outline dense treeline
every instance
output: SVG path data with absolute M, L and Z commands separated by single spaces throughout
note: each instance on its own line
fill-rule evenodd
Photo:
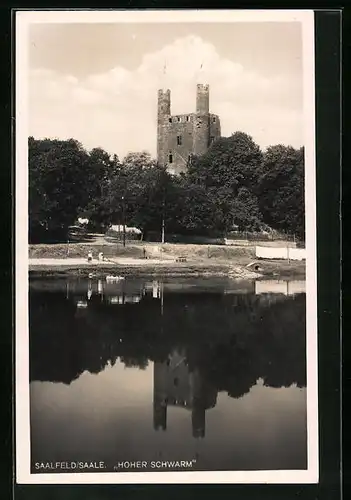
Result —
M 249 135 L 237 131 L 232 136 L 215 141 L 205 155 L 198 157 L 192 157 L 189 163 L 187 173 L 174 178 L 146 152 L 128 154 L 122 161 L 115 155 L 111 156 L 100 147 L 87 152 L 77 140 L 29 139 L 29 224 L 31 241 L 43 241 L 49 238 L 65 239 L 70 225 L 74 224 L 78 216 L 88 218 L 92 228 L 99 229 L 107 228 L 111 223 L 120 224 L 125 220 L 127 224 L 141 229 L 145 237 L 151 231 L 160 231 L 163 219 L 168 233 L 191 235 L 220 235 L 235 229 L 242 231 L 258 231 L 271 228 L 304 238 L 304 150 L 282 145 L 271 146 L 264 153 Z

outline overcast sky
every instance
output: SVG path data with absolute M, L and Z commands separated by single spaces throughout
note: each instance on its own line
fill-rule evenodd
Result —
M 210 87 L 210 110 L 221 117 L 222 135 L 227 136 L 238 130 L 248 133 L 263 148 L 269 145 L 282 143 L 296 147 L 303 145 L 302 46 L 301 24 L 297 22 L 253 23 L 141 24 L 46 24 L 31 25 L 29 33 L 29 134 L 35 137 L 75 138 L 89 149 L 99 146 L 122 157 L 130 151 L 148 150 L 154 157 L 156 150 L 157 88 L 170 88 L 172 114 L 194 112 L 196 83 L 208 83 Z

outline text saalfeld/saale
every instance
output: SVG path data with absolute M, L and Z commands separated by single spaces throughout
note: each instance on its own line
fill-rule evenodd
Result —
M 35 462 L 35 469 L 40 470 L 73 470 L 77 469 L 82 470 L 82 469 L 87 470 L 98 470 L 106 468 L 104 462 Z

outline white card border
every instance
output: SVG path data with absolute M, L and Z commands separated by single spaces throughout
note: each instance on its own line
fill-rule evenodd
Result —
M 242 484 L 300 484 L 317 483 L 319 478 L 318 441 L 317 308 L 316 235 L 315 131 L 314 23 L 314 12 L 310 10 L 208 10 L 112 11 L 54 10 L 48 11 L 18 10 L 15 15 L 16 59 L 15 63 L 16 133 L 16 168 L 15 185 L 16 201 L 15 226 L 16 230 L 15 257 L 16 268 L 15 281 L 15 319 L 16 323 L 15 364 L 16 439 L 15 443 L 16 459 L 16 483 L 21 484 L 153 484 L 195 483 L 214 484 L 219 483 Z M 303 35 L 304 122 L 305 154 L 306 262 L 306 312 L 307 376 L 308 469 L 303 471 L 218 471 L 94 473 L 30 474 L 29 374 L 28 290 L 28 148 L 27 83 L 28 54 L 26 48 L 28 44 L 28 26 L 32 23 L 101 23 L 126 22 L 140 23 L 241 22 L 289 22 L 301 22 Z

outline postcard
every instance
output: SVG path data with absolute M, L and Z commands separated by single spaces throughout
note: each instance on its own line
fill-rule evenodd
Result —
M 314 54 L 314 12 L 307 10 L 161 10 L 147 11 L 22 10 L 15 14 L 16 62 L 16 347 L 15 351 L 16 429 L 16 480 L 18 484 L 249 483 L 318 483 L 317 319 Z

